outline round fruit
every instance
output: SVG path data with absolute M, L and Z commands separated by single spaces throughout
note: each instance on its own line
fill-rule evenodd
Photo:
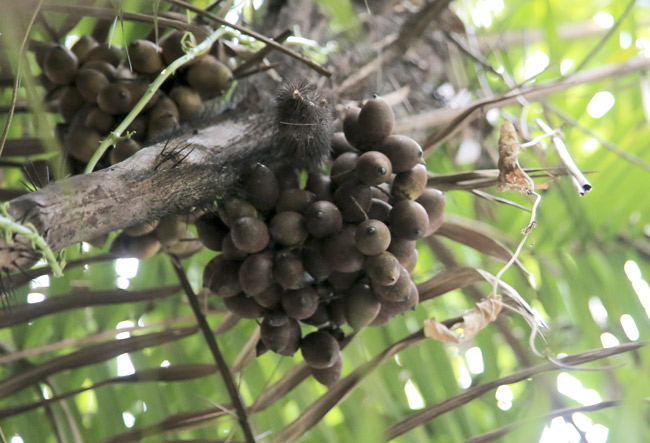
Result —
M 327 368 L 333 366 L 340 357 L 340 347 L 338 341 L 329 333 L 321 330 L 306 335 L 302 340 L 300 347 L 303 358 L 308 365 L 314 368 L 321 369 Z
M 102 43 L 95 47 L 89 51 L 86 57 L 87 61 L 104 61 L 114 66 L 118 66 L 122 59 L 122 47 L 119 45 L 107 43 Z
M 66 121 L 71 121 L 76 115 L 81 108 L 85 105 L 85 101 L 76 88 L 70 86 L 66 86 L 61 93 L 59 100 L 59 110 L 61 114 Z
M 342 153 L 351 152 L 355 151 L 354 147 L 348 143 L 343 132 L 337 132 L 332 135 L 331 142 L 332 155 L 335 158 L 339 157 Z
M 137 40 L 130 43 L 128 47 L 128 54 L 133 68 L 137 73 L 144 74 L 154 74 L 160 72 L 164 66 L 162 58 L 161 49 L 153 42 L 146 40 Z
M 241 286 L 239 282 L 238 274 L 240 266 L 238 262 L 225 260 L 221 255 L 212 259 L 206 267 L 204 273 L 204 285 L 208 285 L 210 291 L 223 298 L 233 297 L 241 292 Z
M 133 99 L 128 87 L 122 83 L 111 83 L 101 89 L 97 96 L 97 103 L 102 110 L 112 115 L 128 113 L 132 109 Z
M 274 207 L 279 195 L 279 187 L 277 179 L 271 170 L 267 167 L 259 163 L 257 163 L 246 171 L 243 175 L 242 184 L 243 192 L 249 202 L 257 209 L 261 211 L 267 211 Z
M 437 231 L 443 222 L 443 215 L 445 204 L 445 198 L 443 193 L 437 189 L 427 188 L 417 200 L 417 202 L 423 206 L 428 215 L 429 221 L 429 226 L 426 233 L 426 237 Z
M 290 320 L 296 321 L 287 317 L 286 314 L 278 312 L 270 312 L 265 315 L 260 326 L 260 338 L 267 348 L 276 353 L 288 345 L 291 335 L 291 328 L 287 327 Z
M 308 234 L 305 224 L 305 219 L 301 214 L 291 211 L 284 211 L 276 214 L 271 220 L 269 226 L 269 231 L 272 238 L 278 243 L 284 246 L 294 246 L 304 242 Z
M 154 231 L 158 224 L 158 220 L 140 223 L 125 228 L 123 232 L 129 236 L 136 237 L 146 235 Z
M 153 236 L 149 235 L 138 237 L 130 237 L 124 234 L 120 234 L 114 241 L 110 248 L 110 252 L 121 257 L 128 257 L 141 259 L 145 259 L 153 256 L 160 251 L 161 245 L 159 241 Z
M 243 217 L 257 217 L 258 213 L 254 206 L 247 201 L 237 198 L 231 198 L 223 200 L 219 203 L 218 210 L 219 215 L 224 224 L 230 227 L 232 227 L 235 221 Z
M 109 160 L 112 165 L 119 163 L 125 160 L 134 154 L 141 149 L 141 145 L 136 141 L 130 138 L 121 141 L 111 150 L 109 156 Z
M 233 79 L 233 75 L 229 68 L 214 57 L 210 55 L 206 56 L 189 67 L 187 73 L 187 80 L 189 85 L 198 92 L 210 96 L 215 96 L 229 87 Z
M 390 286 L 386 286 L 378 284 L 373 281 L 371 283 L 372 290 L 384 300 L 396 302 L 402 302 L 408 299 L 410 294 L 412 281 L 410 276 L 404 267 L 400 267 L 399 277 L 396 283 Z
M 342 358 L 339 354 L 339 357 L 333 365 L 327 368 L 321 369 L 311 367 L 311 374 L 318 382 L 327 387 L 331 387 L 340 378 L 342 370 L 343 363 L 342 362 Z
M 262 293 L 271 287 L 273 283 L 273 263 L 272 256 L 269 252 L 264 252 L 249 256 L 243 261 L 239 270 L 239 281 L 242 289 L 247 295 L 252 296 Z
M 304 286 L 305 282 L 305 272 L 301 258 L 296 253 L 289 251 L 284 251 L 277 254 L 274 261 L 273 274 L 276 282 L 285 289 L 298 289 Z
M 229 231 L 224 238 L 222 244 L 222 256 L 229 260 L 239 261 L 243 260 L 248 257 L 247 253 L 237 248 L 232 241 L 232 237 Z
M 425 236 L 428 228 L 429 218 L 425 210 L 420 204 L 410 200 L 401 200 L 393 205 L 389 218 L 389 224 L 392 234 L 400 238 L 408 240 L 416 240 Z
M 358 117 L 360 113 L 361 108 L 355 106 L 351 106 L 347 108 L 343 123 L 343 131 L 346 139 L 349 144 L 355 147 L 360 147 L 363 143 L 359 128 Z
M 419 144 L 414 140 L 406 136 L 398 135 L 391 135 L 386 138 L 383 143 L 376 148 L 376 149 L 384 154 L 390 159 L 394 173 L 396 173 L 408 171 L 421 162 L 423 153 Z
M 79 62 L 84 62 L 89 52 L 97 46 L 98 46 L 98 42 L 91 36 L 87 35 L 83 35 L 77 40 L 71 48 L 71 50 L 77 58 Z
M 321 252 L 320 244 L 316 242 L 311 242 L 303 248 L 303 264 L 304 268 L 309 274 L 312 277 L 317 281 L 322 281 L 329 277 L 332 272 L 332 269 L 329 263 L 323 256 Z
M 372 198 L 369 186 L 355 179 L 350 179 L 339 186 L 334 195 L 334 200 L 336 204 L 341 212 L 344 221 L 353 223 L 357 223 L 367 219 L 367 214 L 370 208 Z
M 354 231 L 348 229 L 344 229 L 331 237 L 323 241 L 321 249 L 322 256 L 326 259 L 333 270 L 344 272 L 353 272 L 361 269 L 365 258 L 363 254 L 358 251 L 355 244 L 355 240 Z
M 261 317 L 266 313 L 265 309 L 258 305 L 255 300 L 243 294 L 239 294 L 232 297 L 225 298 L 224 301 L 225 306 L 233 313 L 243 318 L 255 319 Z
M 375 96 L 374 98 L 367 101 L 362 107 L 358 117 L 358 125 L 359 135 L 363 140 L 364 144 L 371 145 L 380 143 L 392 133 L 395 117 L 391 106 L 381 97 Z
M 172 216 L 166 216 L 160 220 L 154 232 L 154 234 L 160 241 L 163 245 L 173 243 L 179 240 L 185 233 L 186 227 L 179 218 Z
M 238 249 L 247 253 L 252 254 L 259 252 L 266 248 L 270 240 L 269 231 L 266 225 L 263 221 L 253 217 L 241 217 L 234 222 L 231 227 L 231 237 L 234 244 Z
M 418 254 L 415 241 L 393 238 L 388 249 L 407 270 L 410 274 L 417 264 Z
M 365 264 L 365 270 L 373 284 L 376 284 L 382 286 L 390 286 L 396 284 L 400 276 L 400 272 L 403 268 L 397 259 L 389 252 L 384 252 L 379 255 L 372 256 L 367 258 Z
M 95 106 L 90 109 L 86 115 L 85 122 L 85 126 L 89 128 L 94 129 L 103 134 L 108 132 L 115 125 L 115 121 L 112 115 L 107 113 L 99 108 Z
M 375 198 L 371 199 L 371 206 L 368 212 L 368 218 L 380 221 L 384 223 L 388 221 L 390 213 L 392 206 L 385 201 Z
M 77 89 L 83 98 L 88 102 L 93 103 L 97 102 L 98 93 L 109 84 L 108 78 L 99 70 L 82 68 L 78 73 L 75 79 L 75 84 Z
M 356 163 L 356 173 L 360 180 L 370 186 L 378 185 L 386 182 L 390 179 L 392 172 L 392 166 L 388 157 L 385 155 L 377 151 L 370 151 L 360 155 Z
M 282 307 L 289 317 L 299 320 L 305 319 L 311 317 L 316 311 L 320 301 L 318 296 L 312 287 L 306 286 L 300 289 L 285 291 L 282 297 L 281 303 Z
M 391 240 L 390 231 L 386 225 L 380 221 L 371 219 L 365 221 L 358 225 L 355 235 L 355 243 L 358 250 L 365 255 L 370 256 L 378 255 L 386 251 L 390 244 Z
M 341 213 L 336 205 L 328 201 L 317 201 L 310 205 L 305 212 L 305 225 L 308 233 L 317 238 L 324 238 L 332 235 L 338 232 L 342 227 L 343 222 Z
M 282 297 L 283 291 L 278 285 L 275 284 L 270 287 L 264 291 L 260 293 L 253 296 L 256 302 L 260 305 L 264 307 L 269 309 L 273 309 L 277 307 L 280 303 Z
M 78 67 L 78 61 L 75 54 L 62 45 L 56 45 L 48 50 L 43 61 L 43 71 L 49 80 L 58 85 L 66 85 L 72 82 L 75 78 Z
M 64 147 L 69 154 L 78 160 L 84 163 L 88 163 L 99 146 L 102 139 L 101 135 L 96 131 L 82 126 L 78 126 L 67 132 L 64 138 Z
M 276 212 L 291 211 L 297 212 L 303 214 L 312 202 L 314 202 L 315 198 L 314 194 L 306 190 L 292 188 L 283 190 L 280 194 L 275 207 Z
M 408 171 L 399 173 L 396 175 L 391 188 L 392 195 L 397 199 L 402 199 L 415 200 L 423 193 L 426 188 L 428 176 L 427 171 L 424 165 L 418 164 Z
M 370 288 L 364 284 L 358 284 L 352 288 L 344 299 L 345 316 L 350 326 L 356 329 L 369 325 L 377 316 L 381 308 L 381 304 Z
M 338 156 L 334 161 L 331 168 L 330 175 L 332 183 L 336 184 L 340 184 L 353 177 L 358 159 L 359 155 L 354 152 L 347 152 Z
M 300 326 L 296 320 L 292 318 L 289 318 L 286 326 L 285 327 L 289 332 L 289 339 L 287 345 L 283 348 L 278 351 L 279 355 L 289 356 L 293 356 L 298 349 L 299 349 L 302 335 L 302 332 Z
M 169 97 L 173 100 L 177 107 L 181 121 L 186 121 L 194 119 L 200 116 L 204 111 L 204 106 L 200 96 L 197 92 L 190 88 L 185 86 L 175 86 L 169 93 Z
M 321 200 L 332 201 L 333 198 L 331 190 L 331 178 L 325 174 L 317 173 L 310 173 L 308 176 L 306 185 L 305 189 L 311 192 L 315 195 L 315 200 Z

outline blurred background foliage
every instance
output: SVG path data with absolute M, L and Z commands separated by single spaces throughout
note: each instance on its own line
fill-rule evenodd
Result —
M 580 169 L 588 173 L 594 191 L 580 198 L 568 178 L 555 179 L 543 194 L 536 227 L 519 257 L 532 274 L 531 280 L 514 266 L 502 276 L 539 312 L 549 326 L 544 343 L 538 339 L 537 347 L 556 357 L 648 338 L 650 331 L 650 203 L 650 127 L 650 81 L 643 70 L 576 85 L 534 101 L 523 109 L 520 104 L 486 111 L 428 158 L 428 170 L 440 174 L 494 167 L 500 118 L 528 122 L 532 138 L 541 133 L 533 123 L 538 117 L 563 130 L 566 144 Z M 451 109 L 510 89 L 503 75 L 531 86 L 559 80 L 580 65 L 583 72 L 650 56 L 650 2 L 536 0 L 460 0 L 452 3 L 452 9 L 462 21 L 476 54 L 495 70 L 490 73 L 448 41 L 444 83 L 432 85 L 438 99 Z M 600 362 L 605 370 L 586 372 L 561 369 L 493 390 L 395 439 L 404 442 L 462 442 L 515 422 L 518 426 L 499 441 L 592 442 L 650 441 L 646 398 L 650 396 L 650 351 L 644 349 Z M 506 315 L 466 343 L 456 346 L 428 340 L 406 349 L 376 369 L 301 440 L 317 442 L 380 441 L 385 428 L 473 387 L 545 361 L 532 353 L 528 346 L 529 326 L 515 315 Z M 174 414 L 229 404 L 230 400 L 217 373 L 188 381 L 123 383 L 91 389 L 46 409 L 41 407 L 0 421 L 5 440 L 13 443 L 57 441 L 52 423 L 57 423 L 64 441 L 96 441 L 159 422 Z M 0 377 L 4 380 L 26 368 L 75 352 L 81 346 L 115 338 L 116 329 L 135 328 L 120 338 L 196 324 L 181 292 L 154 301 L 78 308 L 0 329 L 4 358 L 24 349 L 33 352 L 24 359 L 1 364 Z M 188 337 L 51 375 L 38 389 L 25 389 L 0 399 L 0 410 L 135 372 L 167 365 L 213 363 L 202 336 L 195 332 Z M 66 270 L 64 278 L 41 277 L 15 291 L 10 304 L 35 303 L 83 290 L 138 290 L 179 284 L 167 257 L 160 255 L 139 262 L 134 259 L 106 260 Z M 344 376 L 403 337 L 417 331 L 428 317 L 453 318 L 475 305 L 474 293 L 454 290 L 381 327 L 363 329 L 344 351 Z M 461 191 L 447 192 L 446 220 L 471 226 L 515 249 L 530 215 L 516 207 L 493 203 Z M 309 377 L 265 410 L 250 416 L 261 441 L 270 440 L 327 390 Z M 302 359 L 266 353 L 233 375 L 247 406 Z M 40 92 L 29 77 L 38 71 L 30 55 L 21 96 L 36 112 L 16 114 L 8 138 L 32 136 L 52 141 L 58 115 L 42 112 Z M 344 0 L 322 0 L 342 49 L 365 27 L 383 18 L 367 14 L 365 5 Z M 227 416 L 150 437 L 148 441 L 243 439 L 235 416 Z M 447 239 L 437 237 L 437 251 L 448 249 L 459 264 L 481 268 L 496 274 L 504 263 Z M 217 338 L 227 362 L 232 364 L 255 332 L 256 323 L 245 319 Z M 445 268 L 425 240 L 420 243 L 415 279 L 423 282 Z M 551 145 L 543 144 L 523 152 L 519 162 L 527 168 L 556 166 L 559 158 Z M 202 269 L 215 253 L 205 250 L 183 262 L 195 291 L 200 290 Z M 145 36 L 151 27 L 126 21 L 116 27 L 112 40 L 119 45 Z M 595 404 L 612 399 L 621 403 L 598 411 L 544 417 L 550 410 Z M 22 29 L 12 29 L 7 16 L 2 23 L 2 43 L 6 51 L 17 53 Z M 3 168 L 2 188 L 20 188 L 23 177 L 19 169 Z M 106 252 L 85 245 L 68 250 L 68 262 Z M 87 17 L 70 32 L 68 44 L 91 31 L 96 20 Z M 251 23 L 262 2 L 233 2 Z M 226 317 L 218 302 L 210 302 L 209 320 L 214 328 Z M 149 10 L 150 5 L 129 1 L 115 2 L 128 11 Z M 530 208 L 532 200 L 508 192 L 501 196 Z M 12 88 L 0 88 L 0 104 L 9 106 Z M 379 93 L 388 94 L 394 89 L 389 81 L 379 78 Z M 31 38 L 48 39 L 42 26 L 35 25 Z M 52 13 L 50 25 L 57 28 L 66 16 Z M 398 117 L 409 118 L 406 106 L 397 106 Z M 57 155 L 55 143 L 50 143 L 47 158 Z M 490 286 L 481 284 L 479 294 L 487 295 Z M 205 7 L 209 1 L 193 1 L 196 6 Z

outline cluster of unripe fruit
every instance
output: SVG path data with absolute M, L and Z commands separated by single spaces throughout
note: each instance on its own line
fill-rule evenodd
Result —
M 340 341 L 344 335 L 340 327 L 347 324 L 354 328 L 384 324 L 397 315 L 415 308 L 419 299 L 418 291 L 410 276 L 417 262 L 416 240 L 432 234 L 441 224 L 444 205 L 443 193 L 426 187 L 427 173 L 419 144 L 408 137 L 391 134 L 394 121 L 393 110 L 383 99 L 377 97 L 368 101 L 360 108 L 348 108 L 343 125 L 343 132 L 334 134 L 331 142 L 334 159 L 329 174 L 311 172 L 301 188 L 298 172 L 286 167 L 273 171 L 260 163 L 252 167 L 242 176 L 239 197 L 221 200 L 217 213 L 207 213 L 196 221 L 198 236 L 207 248 L 222 252 L 207 264 L 204 273 L 204 286 L 221 298 L 228 309 L 241 317 L 261 320 L 261 339 L 258 345 L 258 354 L 270 350 L 283 355 L 292 355 L 299 349 L 317 381 L 329 386 L 337 380 L 341 372 Z M 299 321 L 320 329 L 303 337 Z
M 69 124 L 62 137 L 66 153 L 83 164 L 87 163 L 108 133 L 116 127 L 146 92 L 149 84 L 165 67 L 184 54 L 183 45 L 183 32 L 175 31 L 160 41 L 160 47 L 150 40 L 137 40 L 130 43 L 125 50 L 119 45 L 98 42 L 90 36 L 83 36 L 69 49 L 60 44 L 42 43 L 35 47 L 36 60 L 42 69 L 41 81 L 48 92 L 48 100 L 55 103 L 63 117 Z M 179 71 L 162 86 L 126 131 L 135 131 L 132 137 L 122 141 L 113 149 L 109 151 L 102 165 L 115 164 L 127 158 L 141 148 L 141 143 L 148 143 L 166 137 L 180 123 L 197 118 L 204 112 L 204 101 L 222 94 L 232 82 L 233 76 L 228 64 L 231 60 L 224 55 L 223 47 L 216 43 L 209 53 L 198 58 Z

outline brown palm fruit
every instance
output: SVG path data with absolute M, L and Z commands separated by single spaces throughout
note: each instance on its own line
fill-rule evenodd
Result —
M 232 313 L 242 318 L 255 319 L 261 317 L 265 314 L 266 310 L 256 303 L 254 299 L 241 293 L 232 297 L 224 298 L 224 304 Z
M 147 116 L 147 138 L 150 140 L 160 139 L 168 136 L 176 129 L 179 124 L 180 115 L 178 109 L 173 101 L 166 96 L 162 96 L 157 101 L 150 109 Z
M 249 296 L 253 296 L 261 293 L 270 288 L 273 283 L 273 258 L 271 253 L 267 252 L 263 252 L 257 254 L 251 255 L 243 261 L 239 270 L 239 279 L 242 290 Z
M 145 115 L 140 114 L 135 118 L 127 128 L 125 132 L 133 133 L 132 138 L 139 142 L 143 142 L 146 138 L 147 132 L 147 123 Z
M 175 86 L 169 93 L 169 97 L 173 100 L 177 107 L 179 112 L 180 121 L 186 121 L 194 119 L 200 116 L 204 111 L 204 105 L 198 93 L 192 89 L 186 86 Z
M 338 207 L 345 222 L 354 223 L 359 223 L 366 219 L 372 200 L 371 192 L 369 186 L 355 179 L 350 179 L 339 186 L 334 194 L 334 201 Z
M 389 182 L 371 187 L 372 195 L 372 199 L 378 199 L 386 203 L 390 203 L 392 199 L 390 193 L 390 186 Z
M 302 336 L 302 332 L 299 323 L 294 318 L 289 318 L 287 325 L 284 326 L 289 332 L 289 337 L 288 344 L 277 352 L 278 354 L 286 356 L 293 356 L 297 352 L 300 347 L 301 340 Z
M 205 247 L 214 251 L 221 251 L 224 238 L 228 234 L 229 230 L 227 226 L 223 223 L 217 214 L 211 213 L 204 214 L 195 221 L 195 224 L 199 238 Z
M 281 301 L 282 307 L 289 317 L 299 320 L 305 319 L 311 317 L 317 310 L 320 300 L 314 289 L 310 286 L 306 286 L 296 290 L 289 290 L 284 292 Z
M 416 240 L 424 237 L 427 231 L 429 222 L 428 215 L 425 210 L 420 204 L 410 200 L 401 200 L 393 205 L 389 218 L 389 225 L 392 234 L 397 237 L 408 240 Z
M 159 241 L 152 235 L 148 235 L 137 237 L 131 237 L 122 233 L 115 239 L 110 248 L 110 252 L 120 257 L 127 258 L 127 257 L 132 258 L 145 259 L 153 256 L 160 251 L 161 245 Z
M 176 242 L 185 235 L 186 227 L 177 216 L 166 216 L 161 219 L 155 229 L 154 234 L 160 241 L 164 245 Z
M 64 137 L 64 146 L 66 150 L 71 156 L 84 163 L 88 163 L 99 146 L 102 139 L 101 135 L 97 131 L 81 126 L 77 126 L 69 130 Z
M 318 200 L 333 201 L 333 196 L 331 190 L 331 178 L 325 174 L 317 173 L 310 173 L 308 176 L 306 185 L 305 189 L 311 192 L 315 195 L 315 200 L 320 201 Z
M 224 64 L 211 55 L 207 55 L 200 60 L 190 66 L 187 71 L 187 81 L 189 85 L 199 93 L 212 97 L 217 95 L 229 87 L 233 79 L 233 75 L 230 69 Z
M 371 219 L 380 221 L 384 223 L 388 221 L 392 207 L 389 203 L 379 199 L 373 198 L 371 201 L 371 206 L 368 212 L 368 218 Z
M 192 231 L 186 229 L 185 233 L 179 241 L 169 244 L 163 247 L 164 252 L 175 256 L 182 259 L 187 258 L 195 254 L 201 250 L 203 246 L 199 239 L 195 237 Z
M 75 86 L 83 98 L 90 103 L 96 103 L 99 92 L 103 89 L 110 83 L 107 77 L 101 72 L 95 69 L 82 68 L 79 71 L 75 79 Z
M 232 241 L 232 237 L 229 231 L 224 238 L 222 244 L 222 254 L 226 259 L 230 260 L 239 261 L 243 260 L 248 257 L 247 253 L 237 248 Z
M 356 271 L 348 273 L 344 272 L 335 271 L 328 277 L 328 281 L 337 291 L 343 291 L 348 289 L 352 287 L 357 281 L 361 275 L 361 271 Z
M 331 139 L 331 143 L 332 157 L 337 158 L 344 153 L 357 151 L 354 147 L 348 143 L 343 132 L 337 132 L 332 135 Z
M 330 321 L 334 324 L 338 326 L 342 326 L 346 324 L 347 320 L 345 314 L 345 297 L 338 297 L 340 298 L 333 299 L 327 306 L 330 317 Z
M 231 237 L 234 244 L 238 249 L 250 254 L 259 252 L 266 248 L 270 240 L 269 231 L 264 221 L 253 217 L 241 217 L 234 222 L 231 227 Z
M 384 252 L 378 255 L 367 257 L 365 264 L 365 270 L 372 283 L 381 286 L 390 286 L 396 284 L 400 276 L 400 272 L 403 268 L 395 256 L 388 252 Z
M 291 329 L 288 325 L 289 321 L 294 319 L 289 319 L 283 312 L 268 312 L 264 317 L 260 325 L 260 338 L 267 348 L 276 353 L 287 346 L 291 337 Z
M 426 188 L 428 176 L 426 168 L 423 164 L 418 164 L 408 171 L 396 174 L 390 191 L 396 200 L 408 199 L 409 200 L 415 200 L 423 193 Z
M 300 347 L 303 358 L 310 367 L 321 369 L 333 366 L 340 357 L 340 346 L 337 340 L 330 334 L 322 330 L 310 333 L 303 338 Z
M 358 148 L 363 145 L 363 141 L 360 134 L 360 130 L 358 120 L 361 108 L 355 106 L 351 106 L 346 109 L 345 116 L 343 122 L 343 131 L 346 139 L 349 144 L 356 148 Z
M 112 129 L 115 123 L 113 116 L 100 109 L 99 107 L 95 106 L 90 109 L 86 115 L 84 123 L 86 127 L 97 130 L 98 132 L 102 134 L 106 133 Z
M 338 156 L 334 161 L 331 168 L 330 175 L 332 183 L 337 184 L 341 184 L 354 176 L 356 166 L 359 156 L 356 152 L 347 152 Z
M 417 200 L 417 202 L 423 206 L 428 215 L 429 221 L 429 225 L 427 230 L 425 236 L 431 235 L 437 231 L 443 222 L 443 215 L 445 204 L 445 198 L 443 193 L 437 189 L 427 188 Z
M 129 113 L 133 106 L 133 98 L 129 89 L 125 83 L 111 83 L 102 88 L 97 96 L 97 105 L 104 111 L 113 115 Z
M 133 68 L 138 74 L 154 74 L 160 72 L 164 66 L 161 52 L 161 48 L 151 41 L 145 40 L 135 40 L 129 44 L 127 48 L 130 61 Z
M 380 152 L 376 151 L 368 151 L 359 156 L 355 167 L 357 176 L 361 181 L 371 186 L 379 185 L 386 182 L 390 179 L 392 172 L 392 166 L 388 157 Z
M 410 274 L 417 264 L 418 254 L 415 241 L 393 238 L 389 247 L 388 250 L 390 252 L 397 258 L 401 265 L 405 267 Z
M 373 281 L 371 283 L 372 290 L 381 298 L 383 304 L 383 300 L 399 302 L 407 300 L 411 291 L 410 287 L 412 280 L 406 269 L 402 266 L 400 266 L 399 276 L 395 284 L 388 286 L 378 284 Z
M 65 121 L 71 121 L 82 107 L 85 105 L 85 100 L 73 86 L 65 86 L 62 91 L 59 98 L 58 109 Z
M 72 83 L 77 73 L 78 67 L 78 61 L 75 54 L 62 45 L 57 45 L 50 48 L 47 52 L 43 61 L 43 71 L 49 80 L 58 85 L 66 85 Z
M 243 175 L 242 182 L 242 190 L 248 201 L 257 209 L 261 211 L 267 211 L 271 209 L 275 206 L 280 191 L 278 182 L 273 172 L 267 167 L 259 163 L 257 163 L 246 170 Z
M 89 51 L 86 56 L 86 61 L 104 61 L 116 67 L 119 65 L 122 59 L 122 47 L 119 45 L 107 43 L 103 43 L 96 46 Z
M 327 325 L 329 322 L 329 314 L 325 305 L 322 301 L 313 315 L 306 319 L 301 320 L 301 322 L 312 326 L 321 327 Z
M 42 73 L 38 75 L 37 79 L 39 84 L 44 87 L 48 94 L 54 90 L 58 85 L 54 84 L 51 80 L 50 81 L 44 73 Z
M 378 220 L 369 219 L 358 225 L 355 234 L 355 244 L 358 250 L 363 254 L 369 256 L 373 256 L 381 254 L 388 249 L 391 239 L 390 231 L 384 223 Z
M 282 296 L 283 292 L 281 286 L 274 284 L 264 291 L 260 293 L 253 296 L 256 302 L 260 305 L 266 308 L 270 309 L 274 309 L 279 306 Z
M 383 315 L 392 318 L 407 311 L 415 309 L 419 301 L 419 294 L 416 285 L 412 282 L 410 282 L 408 292 L 407 290 L 408 295 L 400 301 L 393 301 L 382 298 L 380 315 Z
M 283 190 L 280 194 L 275 207 L 276 212 L 291 211 L 297 212 L 304 215 L 306 209 L 313 203 L 315 198 L 314 194 L 306 190 L 293 188 Z
M 305 224 L 305 218 L 299 213 L 291 211 L 284 211 L 276 214 L 271 220 L 269 224 L 269 232 L 274 241 L 284 246 L 294 246 L 303 243 L 307 237 L 308 233 Z
M 372 99 L 368 100 L 362 107 L 358 117 L 358 125 L 359 135 L 362 139 L 365 146 L 372 146 L 380 143 L 392 133 L 395 119 L 394 113 L 390 105 L 382 98 L 375 95 Z
M 158 220 L 155 221 L 139 223 L 135 225 L 130 226 L 124 229 L 124 233 L 132 237 L 142 236 L 153 232 L 158 224 Z
M 419 144 L 414 140 L 406 136 L 400 135 L 391 135 L 385 139 L 383 143 L 376 147 L 376 150 L 382 152 L 390 159 L 394 173 L 407 172 L 416 165 L 422 162 L 423 151 Z
M 343 223 L 342 215 L 336 205 L 328 201 L 316 201 L 309 206 L 305 212 L 305 225 L 308 232 L 316 238 L 324 238 L 333 235 L 341 230 Z
M 51 49 L 57 45 L 57 43 L 51 42 L 33 41 L 33 47 L 30 43 L 30 50 L 34 53 L 36 62 L 42 70 L 44 66 L 45 59 L 50 49 Z
M 304 268 L 315 281 L 322 281 L 328 278 L 332 272 L 332 269 L 329 263 L 323 256 L 321 253 L 321 247 L 320 242 L 312 241 L 303 248 L 302 255 Z
M 332 386 L 336 383 L 340 377 L 342 372 L 342 368 L 343 364 L 342 357 L 339 352 L 339 357 L 331 367 L 320 369 L 311 367 L 310 370 L 313 377 L 320 383 L 328 388 Z
M 261 339 L 256 343 L 255 353 L 255 357 L 259 357 L 264 354 L 269 350 L 267 346 L 265 345 Z
M 256 218 L 258 217 L 258 213 L 254 206 L 245 200 L 237 198 L 229 198 L 220 202 L 218 208 L 218 212 L 221 219 L 225 225 L 232 228 L 234 222 L 243 217 L 251 217 Z
M 182 41 L 185 32 L 181 31 L 175 31 L 163 39 L 160 44 L 161 46 L 163 60 L 167 66 L 177 59 L 185 55 L 185 51 L 183 50 Z M 196 40 L 193 34 L 189 34 L 189 43 L 196 44 Z
M 118 73 L 115 67 L 109 63 L 104 61 L 98 60 L 94 60 L 85 62 L 79 69 L 92 69 L 102 73 L 110 82 L 117 78 Z
M 297 170 L 293 166 L 286 164 L 274 167 L 273 171 L 278 181 L 279 188 L 281 193 L 287 190 L 300 188 L 300 178 Z
M 354 226 L 351 230 L 345 228 L 338 233 L 332 236 L 323 241 L 321 247 L 321 252 L 323 256 L 328 262 L 333 270 L 344 272 L 354 272 L 360 270 L 363 266 L 365 256 L 356 248 Z
M 301 258 L 297 253 L 290 251 L 283 251 L 276 254 L 273 267 L 273 275 L 276 282 L 285 289 L 299 289 L 305 285 L 305 272 Z
M 75 55 L 80 63 L 84 62 L 89 52 L 97 46 L 98 46 L 98 42 L 90 35 L 83 35 L 77 40 L 71 48 L 71 50 Z
M 350 326 L 356 329 L 369 325 L 377 316 L 381 308 L 381 304 L 377 297 L 367 284 L 357 284 L 352 288 L 344 299 L 344 307 L 346 319 Z
M 109 160 L 112 166 L 125 160 L 134 154 L 141 149 L 141 145 L 136 141 L 130 138 L 128 139 L 122 140 L 110 151 L 109 156 Z

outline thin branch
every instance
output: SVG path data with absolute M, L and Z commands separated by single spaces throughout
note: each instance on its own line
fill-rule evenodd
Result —
M 233 76 L 236 78 L 243 77 L 244 75 L 248 75 L 247 70 L 251 67 L 260 62 L 271 52 L 275 49 L 273 46 L 267 44 L 262 48 L 250 57 L 250 58 L 233 70 Z M 293 33 L 289 30 L 286 30 L 273 38 L 273 41 L 280 43 L 284 42 Z
M 170 256 L 171 262 L 176 272 L 182 286 L 185 291 L 197 321 L 215 361 L 221 373 L 229 395 L 237 413 L 237 416 L 247 443 L 255 443 L 255 438 L 251 429 L 246 410 L 236 385 L 231 374 L 230 369 L 223 356 L 213 333 L 206 319 L 201 310 L 200 303 L 189 282 L 182 266 L 178 258 L 174 256 Z
M 547 363 L 532 367 L 504 377 L 470 388 L 461 394 L 424 409 L 412 415 L 389 428 L 385 434 L 385 441 L 389 441 L 450 411 L 460 407 L 502 385 L 512 384 L 532 377 L 539 374 L 557 369 L 556 365 L 552 363 Z M 647 341 L 622 344 L 616 347 L 595 349 L 559 359 L 562 363 L 568 366 L 580 365 L 586 363 L 603 359 L 615 355 L 636 350 L 646 345 Z

